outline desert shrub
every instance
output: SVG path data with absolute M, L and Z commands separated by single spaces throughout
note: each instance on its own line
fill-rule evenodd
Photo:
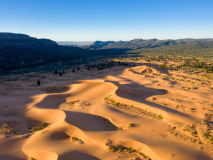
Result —
M 207 143 L 208 142 L 211 143 L 209 142 L 213 143 L 213 135 L 212 135 L 209 133 L 205 132 L 203 135 L 203 137 L 206 141 L 207 139 Z
M 147 159 L 147 160 L 151 160 L 152 159 L 143 153 L 139 151 L 141 150 L 139 149 L 137 150 L 131 147 L 127 147 L 120 145 L 115 146 L 113 145 L 108 145 L 108 150 L 112 152 L 120 152 L 133 153 L 137 154 Z
M 43 123 L 43 124 L 39 126 L 33 127 L 32 127 L 28 130 L 31 131 L 31 132 L 41 130 L 47 127 L 48 127 L 49 124 L 47 123 Z
M 166 64 L 161 65 L 163 64 L 161 64 L 159 67 L 159 68 L 164 69 L 166 69 Z
M 163 119 L 163 116 L 162 115 L 158 115 L 157 119 L 158 118 L 159 119 Z
M 128 125 L 129 127 L 133 127 L 135 125 L 133 123 L 129 123 Z
M 112 143 L 112 139 L 109 139 L 108 137 L 106 144 L 107 145 L 111 145 Z
M 80 144 L 83 144 L 83 141 L 76 136 L 75 136 L 71 138 L 73 140 L 71 141 L 76 141 Z
M 0 129 L 0 134 L 4 134 L 2 135 L 9 134 L 14 134 L 15 132 L 14 128 L 15 126 L 15 122 L 13 121 L 7 121 L 2 123 L 1 122 Z
M 192 89 L 198 89 L 198 87 L 192 87 Z

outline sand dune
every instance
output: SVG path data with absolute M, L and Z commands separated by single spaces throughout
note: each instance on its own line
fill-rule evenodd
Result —
M 199 102 L 204 106 L 209 108 L 208 104 L 213 103 L 212 96 L 203 90 L 195 91 L 179 88 L 180 84 L 178 82 L 174 83 L 159 76 L 165 73 L 151 67 L 143 66 L 127 68 L 118 67 L 114 72 L 107 69 L 106 74 L 98 78 L 84 80 L 76 78 L 82 73 L 93 74 L 100 71 L 87 71 L 83 70 L 78 73 L 73 73 L 75 78 L 72 82 L 64 81 L 55 83 L 50 81 L 43 87 L 34 88 L 28 91 L 29 95 L 20 95 L 22 91 L 13 96 L 1 96 L 1 121 L 14 121 L 16 132 L 12 135 L 0 135 L 0 159 L 28 159 L 32 158 L 40 160 L 75 160 L 79 159 L 90 160 L 107 159 L 105 160 L 122 159 L 143 159 L 164 160 L 208 160 L 213 159 L 212 152 L 212 145 L 205 142 L 200 134 L 199 127 L 204 126 L 202 122 L 209 119 L 205 116 L 205 112 L 201 113 Z M 66 90 L 61 92 L 44 93 L 43 90 L 54 85 L 66 86 Z M 196 130 L 196 135 L 192 137 L 191 133 L 183 130 L 187 125 Z

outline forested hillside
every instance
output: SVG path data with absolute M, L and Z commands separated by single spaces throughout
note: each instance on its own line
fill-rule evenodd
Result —
M 65 46 L 59 45 L 55 42 L 51 40 L 47 39 L 38 39 L 24 34 L 4 33 L 0 33 L 0 74 L 6 74 L 18 69 L 28 68 L 46 64 L 54 62 L 65 61 L 77 61 L 81 60 L 83 61 L 87 59 L 87 57 L 108 56 L 113 55 L 117 55 L 126 53 L 127 49 L 110 49 L 92 50 L 88 50 L 77 47 L 69 46 Z
M 80 48 L 74 47 L 67 47 L 58 45 L 56 42 L 46 39 L 39 39 L 31 37 L 27 35 L 22 34 L 2 33 L 0 33 L 0 72 L 5 73 L 15 69 L 19 69 L 32 66 L 35 66 L 52 62 L 60 60 L 64 60 L 68 58 L 77 58 L 81 56 L 85 51 L 86 50 Z
M 83 48 L 88 49 L 110 49 L 115 48 L 130 49 L 129 53 L 138 53 L 142 55 L 143 56 L 150 56 L 148 55 L 154 56 L 163 55 L 184 56 L 190 56 L 199 57 L 210 60 L 213 60 L 213 39 L 190 39 L 170 40 L 162 40 L 152 39 L 148 40 L 138 39 L 134 39 L 136 40 L 126 41 L 117 41 L 119 42 L 111 41 L 103 42 L 99 41 L 95 42 L 91 45 L 86 46 Z

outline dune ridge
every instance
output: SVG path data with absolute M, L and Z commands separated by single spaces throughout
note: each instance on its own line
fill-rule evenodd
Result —
M 211 100 L 211 96 L 207 96 L 202 92 L 186 91 L 179 88 L 171 87 L 170 82 L 158 77 L 154 78 L 156 82 L 146 77 L 147 75 L 160 74 L 156 69 L 144 66 L 140 67 L 135 67 L 124 69 L 121 73 L 111 75 L 101 78 L 86 80 L 79 80 L 67 86 L 68 90 L 58 93 L 44 93 L 31 96 L 30 103 L 25 104 L 23 115 L 27 119 L 49 124 L 46 128 L 32 133 L 26 140 L 22 142 L 22 151 L 27 157 L 42 160 L 72 159 L 110 159 L 128 159 L 131 157 L 137 159 L 148 159 L 136 153 L 116 152 L 110 152 L 108 148 L 107 141 L 112 141 L 112 145 L 119 146 L 131 147 L 136 150 L 138 150 L 151 159 L 155 160 L 186 159 L 198 160 L 202 158 L 207 160 L 213 158 L 205 151 L 201 150 L 197 147 L 194 147 L 194 143 L 178 139 L 172 135 L 173 131 L 177 128 L 177 133 L 179 133 L 181 128 L 185 125 L 197 124 L 201 121 L 200 117 L 191 113 L 185 112 L 169 107 L 163 103 L 167 103 L 170 105 L 175 105 L 181 103 L 191 105 L 194 100 L 186 97 L 185 94 L 189 92 L 191 98 L 197 97 L 200 99 L 207 99 Z M 109 104 L 103 99 L 109 95 L 117 102 L 140 109 L 145 110 L 151 114 L 161 115 L 162 119 L 153 118 L 145 114 L 140 114 L 137 109 L 132 111 L 131 108 L 126 110 L 112 105 Z M 174 95 L 176 96 L 175 100 L 171 100 Z M 14 159 L 12 157 L 7 159 Z

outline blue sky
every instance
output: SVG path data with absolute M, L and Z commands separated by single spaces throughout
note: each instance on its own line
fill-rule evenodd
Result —
M 84 41 L 107 40 L 130 40 L 136 38 L 151 39 L 149 38 L 167 39 L 190 38 L 213 38 L 213 0 L 0 0 L 0 32 L 6 32 L 23 33 L 40 38 L 47 38 L 58 41 Z

